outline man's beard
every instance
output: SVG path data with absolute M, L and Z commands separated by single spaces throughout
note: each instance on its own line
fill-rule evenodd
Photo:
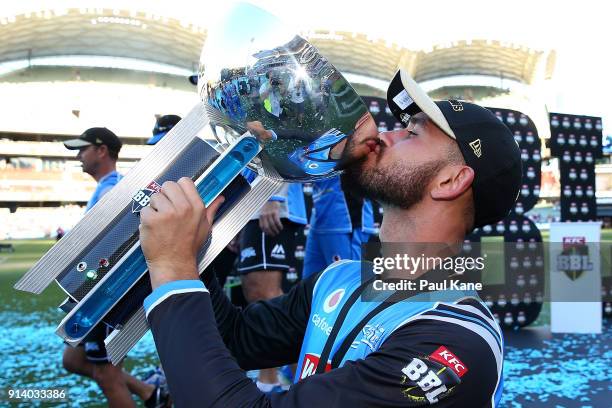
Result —
M 353 193 L 361 197 L 369 198 L 383 204 L 403 209 L 408 209 L 422 200 L 429 184 L 445 163 L 439 161 L 410 166 L 410 161 L 403 161 L 392 165 L 380 166 L 380 160 L 386 148 L 381 145 L 376 160 L 376 164 L 369 168 L 363 168 L 367 157 L 346 164 L 344 168 L 343 183 Z

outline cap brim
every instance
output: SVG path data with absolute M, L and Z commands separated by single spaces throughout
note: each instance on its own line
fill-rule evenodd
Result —
M 67 149 L 74 150 L 79 149 L 86 146 L 92 145 L 93 144 L 89 142 L 82 139 L 72 139 L 70 140 L 64 141 L 64 144 Z
M 410 76 L 405 70 L 400 69 L 394 77 L 389 86 L 387 97 L 389 106 L 392 111 L 403 123 L 408 124 L 399 117 L 403 114 L 413 115 L 420 111 L 424 112 L 429 118 L 434 123 L 451 138 L 456 139 L 455 135 L 444 115 L 440 109 L 435 103 L 415 81 Z
M 167 134 L 167 132 L 161 132 L 157 134 L 148 139 L 146 143 L 148 145 L 154 145 L 161 140 L 161 138 Z

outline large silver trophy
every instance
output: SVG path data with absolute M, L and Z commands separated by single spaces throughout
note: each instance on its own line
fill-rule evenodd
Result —
M 16 284 L 14 288 L 39 294 L 55 279 L 74 305 L 55 331 L 69 344 L 75 346 L 82 343 L 97 325 L 105 324 L 113 329 L 104 342 L 112 362 L 117 364 L 148 330 L 141 302 L 151 290 L 145 260 L 138 241 L 139 212 L 165 181 L 187 176 L 193 179 L 204 202 L 208 205 L 221 193 L 227 200 L 217 214 L 211 238 L 202 250 L 199 265 L 200 274 L 265 202 L 286 182 L 310 181 L 336 175 L 338 163 L 348 139 L 353 135 L 357 123 L 369 113 L 359 96 L 332 64 L 304 39 L 288 30 L 272 15 L 250 4 L 238 4 L 210 30 L 201 56 L 198 86 L 201 102 L 142 160 L 61 240 Z M 212 132 L 215 142 L 207 137 Z M 245 171 L 253 177 L 244 178 Z

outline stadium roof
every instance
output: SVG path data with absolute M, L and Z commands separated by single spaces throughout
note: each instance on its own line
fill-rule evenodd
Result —
M 93 65 L 97 56 L 99 66 L 156 71 L 181 75 L 196 71 L 201 48 L 206 36 L 206 28 L 194 24 L 143 12 L 94 8 L 82 9 L 50 10 L 0 18 L 0 64 L 7 66 L 19 61 L 34 65 L 70 65 L 60 57 L 71 56 L 71 64 L 78 64 L 76 57 L 87 57 Z M 406 68 L 419 82 L 461 75 L 481 75 L 505 78 L 530 85 L 539 73 L 538 67 L 545 58 L 547 53 L 511 44 L 485 40 L 463 41 L 435 46 L 428 50 L 413 50 L 381 40 L 373 39 L 358 33 L 317 30 L 302 33 L 343 72 L 380 81 L 388 81 L 399 67 Z M 550 63 L 547 75 L 553 74 Z
M 411 50 L 383 40 L 373 40 L 362 34 L 327 31 L 316 31 L 303 34 L 343 72 L 365 75 L 388 81 L 399 68 L 407 69 L 417 82 L 462 75 L 479 75 L 501 77 L 525 84 L 532 84 L 538 72 L 538 64 L 544 62 L 545 52 L 533 50 L 523 46 L 487 40 L 459 41 L 447 44 L 434 46 L 427 50 Z M 553 73 L 549 68 L 548 76 Z
M 47 65 L 53 65 L 54 60 L 49 57 L 80 56 L 113 57 L 118 66 L 124 65 L 128 68 L 127 62 L 145 62 L 157 64 L 156 68 L 150 64 L 144 66 L 153 71 L 181 74 L 194 72 L 198 67 L 199 52 L 204 41 L 205 29 L 191 24 L 182 23 L 177 20 L 141 12 L 100 9 L 69 9 L 58 11 L 43 11 L 19 15 L 11 18 L 0 18 L 0 63 L 23 60 L 48 61 Z M 105 63 L 112 61 L 108 58 Z

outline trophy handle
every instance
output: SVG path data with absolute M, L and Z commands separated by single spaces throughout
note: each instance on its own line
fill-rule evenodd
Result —
M 251 185 L 251 190 L 238 202 L 214 223 L 212 238 L 204 256 L 198 266 L 200 274 L 204 271 L 231 240 L 248 222 L 251 218 L 271 196 L 277 192 L 283 183 L 273 169 L 264 166 L 263 172 L 267 177 L 258 176 Z M 140 307 L 136 313 L 120 328 L 113 330 L 105 340 L 105 345 L 109 359 L 115 365 L 121 362 L 125 356 L 147 332 L 149 328 L 143 307 Z
M 140 246 L 139 240 L 133 246 L 78 304 L 68 313 L 57 328 L 56 333 L 72 346 L 78 345 L 104 317 L 139 280 L 147 271 L 146 261 Z M 261 146 L 256 138 L 247 132 L 233 143 L 226 151 L 217 158 L 195 182 L 199 194 L 207 207 L 217 197 L 261 150 Z

